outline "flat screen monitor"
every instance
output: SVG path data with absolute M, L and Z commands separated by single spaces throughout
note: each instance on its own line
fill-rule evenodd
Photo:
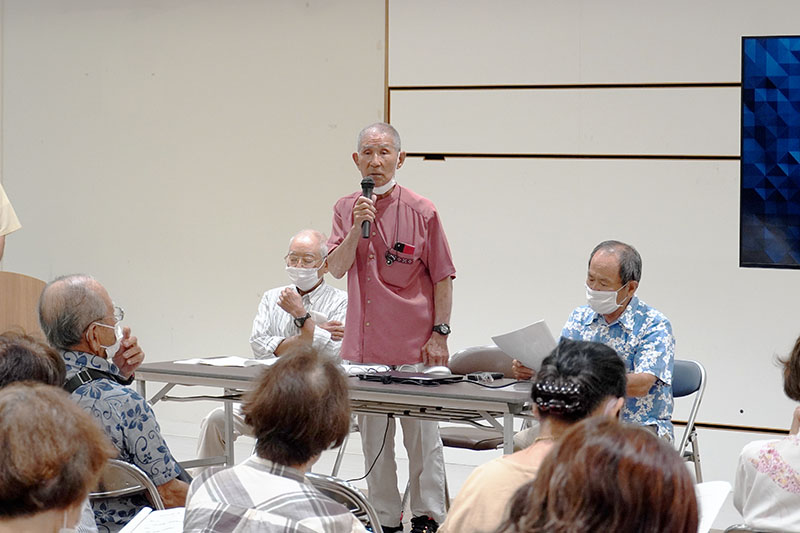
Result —
M 740 259 L 741 267 L 800 268 L 800 36 L 742 37 L 741 134 Z

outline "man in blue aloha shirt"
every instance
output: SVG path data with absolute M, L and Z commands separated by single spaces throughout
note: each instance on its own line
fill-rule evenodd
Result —
M 673 407 L 672 380 L 675 342 L 670 322 L 662 313 L 646 304 L 635 295 L 641 277 L 642 260 L 635 248 L 625 243 L 611 240 L 597 244 L 590 256 L 586 286 L 587 304 L 572 311 L 561 333 L 562 337 L 577 340 L 600 342 L 614 349 L 627 365 L 627 399 L 622 411 L 622 420 L 650 428 L 663 438 L 673 440 L 672 411 Z M 514 374 L 519 380 L 532 377 L 531 370 L 514 361 Z M 522 447 L 531 439 L 529 434 L 517 440 Z
M 119 459 L 137 465 L 153 480 L 167 508 L 185 506 L 188 483 L 177 479 L 182 471 L 170 453 L 151 408 L 142 396 L 126 385 L 132 383 L 134 370 L 143 362 L 144 355 L 136 337 L 131 336 L 130 328 L 121 326 L 123 310 L 114 306 L 105 288 L 89 275 L 71 275 L 57 278 L 46 286 L 40 298 L 39 309 L 40 322 L 50 344 L 62 353 L 67 370 L 65 387 L 79 405 L 94 416 L 120 452 Z M 127 497 L 93 500 L 92 504 L 99 532 L 111 532 L 119 530 L 144 506 L 149 504 L 142 494 Z

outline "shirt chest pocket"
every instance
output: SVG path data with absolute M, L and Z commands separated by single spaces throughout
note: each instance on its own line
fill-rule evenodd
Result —
M 379 260 L 377 269 L 380 277 L 383 282 L 393 287 L 402 289 L 408 287 L 415 279 L 421 266 L 419 246 L 412 253 L 404 253 L 393 250 L 389 251 Z

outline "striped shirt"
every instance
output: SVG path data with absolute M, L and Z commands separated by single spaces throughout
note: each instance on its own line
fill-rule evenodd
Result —
M 278 305 L 279 296 L 286 287 L 278 287 L 265 292 L 259 305 L 257 314 L 254 320 L 250 343 L 254 355 L 258 358 L 270 357 L 285 338 L 297 335 L 301 332 L 295 325 L 292 316 Z M 301 297 L 306 311 L 324 315 L 327 321 L 338 321 L 344 324 L 347 307 L 347 293 L 329 285 L 323 281 L 317 288 Z M 333 340 L 329 332 L 320 327 L 318 321 L 314 330 L 312 346 L 318 353 L 338 359 L 342 341 Z
M 270 532 L 293 533 L 363 533 L 367 530 L 346 507 L 321 493 L 306 480 L 302 472 L 293 468 L 280 465 L 254 455 L 236 466 L 226 469 L 209 469 L 192 482 L 188 495 L 183 529 L 184 533 L 229 533 Z

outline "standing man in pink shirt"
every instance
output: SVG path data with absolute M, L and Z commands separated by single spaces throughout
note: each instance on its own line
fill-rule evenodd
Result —
M 352 362 L 384 364 L 417 371 L 424 367 L 446 365 L 449 357 L 447 339 L 452 302 L 452 281 L 456 271 L 436 207 L 427 199 L 395 183 L 395 174 L 405 161 L 398 132 L 390 124 L 376 123 L 363 129 L 358 136 L 358 150 L 352 157 L 363 178 L 372 177 L 375 187 L 371 199 L 355 192 L 338 200 L 334 207 L 333 226 L 328 245 L 329 272 L 338 279 L 348 273 L 348 307 L 341 356 Z M 402 418 L 404 444 L 409 457 L 412 521 L 412 533 L 434 533 L 445 517 L 443 452 L 437 423 Z M 359 420 L 370 497 L 386 533 L 402 531 L 401 498 L 398 488 L 394 448 L 395 419 L 360 415 Z M 361 238 L 363 221 L 370 221 L 369 237 Z

